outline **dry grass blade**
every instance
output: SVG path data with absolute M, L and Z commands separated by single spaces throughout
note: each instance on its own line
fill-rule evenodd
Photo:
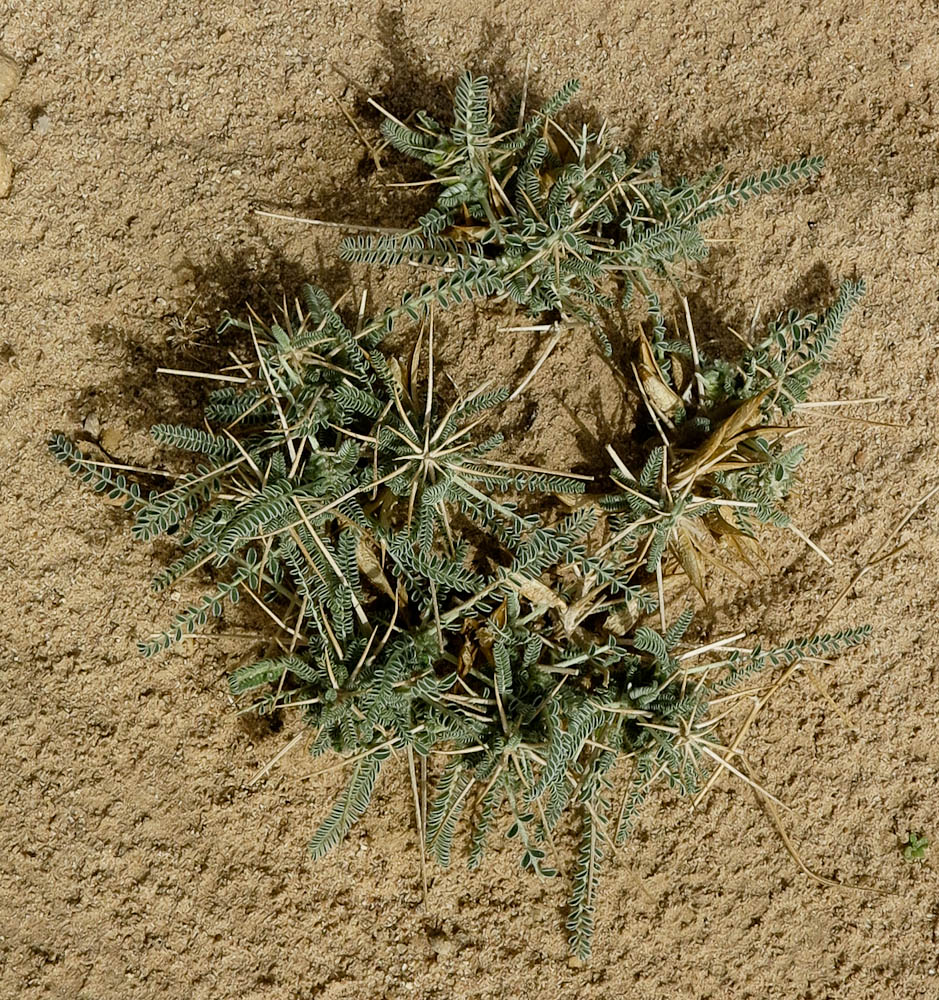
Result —
M 281 213 L 277 213 L 255 208 L 252 213 L 262 217 L 314 226 L 355 232 L 372 233 L 386 235 L 400 235 L 404 230 L 391 227 L 382 227 L 330 221 L 302 217 Z
M 899 553 L 905 546 L 889 550 L 894 540 L 909 522 L 939 491 L 939 485 L 930 490 L 915 503 L 899 521 L 877 549 L 856 572 L 826 611 L 818 620 L 813 631 L 816 635 L 860 579 L 873 568 Z M 754 704 L 729 745 L 729 752 L 736 752 L 759 715 L 798 670 L 804 666 L 803 661 L 797 661 L 785 669 L 778 679 L 774 682 L 766 693 L 755 699 Z M 714 772 L 696 796 L 693 805 L 698 809 L 717 779 L 719 772 Z
M 834 888 L 847 889 L 879 895 L 893 895 L 894 891 L 874 886 L 865 886 L 854 883 L 843 882 L 820 874 L 808 866 L 795 846 L 784 825 L 774 802 L 757 783 L 753 783 L 752 787 L 758 802 L 769 817 L 787 852 L 802 872 L 815 882 L 821 885 Z
M 305 738 L 311 735 L 304 729 L 298 733 L 286 744 L 265 764 L 257 771 L 247 783 L 247 787 L 251 787 L 256 784 L 292 749 Z
M 412 792 L 419 846 L 422 889 L 424 905 L 427 906 L 428 892 L 428 885 L 425 842 L 426 838 L 426 830 L 425 815 L 415 767 L 413 747 L 408 746 L 407 751 L 408 763 Z
M 383 168 L 377 151 L 368 140 L 355 120 L 345 107 L 340 100 L 331 90 L 327 89 L 327 92 L 368 152 L 373 162 L 378 173 L 383 172 Z

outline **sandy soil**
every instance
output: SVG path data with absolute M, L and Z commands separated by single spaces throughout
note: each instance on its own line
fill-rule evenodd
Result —
M 14 164 L 12 196 L 0 203 L 0 672 L 0 994 L 4 998 L 549 998 L 922 998 L 939 996 L 939 889 L 934 861 L 904 863 L 897 844 L 911 826 L 939 841 L 939 606 L 936 501 L 902 531 L 903 552 L 865 575 L 837 616 L 845 625 L 872 622 L 876 638 L 826 672 L 826 682 L 849 727 L 804 678 L 791 683 L 761 717 L 746 746 L 755 773 L 792 808 L 782 815 L 792 841 L 813 869 L 838 881 L 886 888 L 886 894 L 819 885 L 799 870 L 749 789 L 725 777 L 699 814 L 664 793 L 653 801 L 603 883 L 594 959 L 586 969 L 570 967 L 562 927 L 566 883 L 546 887 L 520 874 L 506 849 L 482 872 L 436 871 L 424 905 L 403 767 L 383 779 L 368 817 L 334 855 L 313 866 L 304 845 L 343 777 L 296 753 L 253 789 L 246 782 L 293 734 L 236 719 L 226 698 L 225 673 L 252 652 L 246 639 L 202 641 L 144 663 L 132 643 L 171 614 L 172 605 L 147 591 L 164 551 L 132 543 L 121 514 L 90 499 L 44 452 L 50 429 L 82 433 L 135 464 L 155 459 L 146 427 L 194 407 L 201 387 L 154 376 L 154 368 L 218 364 L 224 348 L 210 332 L 221 308 L 280 294 L 315 274 L 335 293 L 350 281 L 331 233 L 253 217 L 249 206 L 386 223 L 411 210 L 406 194 L 381 185 L 409 174 L 395 157 L 378 176 L 331 94 L 375 133 L 366 92 L 403 111 L 414 99 L 438 108 L 462 65 L 489 72 L 499 87 L 520 81 L 527 57 L 543 94 L 575 74 L 585 82 L 581 108 L 608 118 L 637 149 L 660 148 L 667 171 L 692 174 L 720 159 L 741 170 L 808 152 L 826 154 L 829 168 L 811 189 L 758 202 L 711 231 L 722 239 L 691 299 L 703 336 L 745 324 L 754 306 L 820 305 L 842 276 L 865 275 L 870 288 L 815 398 L 888 396 L 888 403 L 807 416 L 805 486 L 792 505 L 796 522 L 832 555 L 830 568 L 792 536 L 769 540 L 773 573 L 746 586 L 728 581 L 711 623 L 716 632 L 745 627 L 771 640 L 804 631 L 936 479 L 939 394 L 939 12 L 931 2 L 621 2 L 590 0 L 448 4 L 321 1 L 318 5 L 90 0 L 0 1 L 0 46 L 23 65 L 22 83 L 0 110 L 0 138 Z M 538 461 L 591 465 L 605 438 L 622 430 L 621 404 L 591 345 L 578 341 L 558 351 L 512 419 L 521 454 Z M 511 381 L 530 363 L 535 342 L 496 336 L 491 319 L 469 313 L 451 318 L 441 362 L 466 382 L 496 368 Z M 385 275 L 350 275 L 386 289 Z

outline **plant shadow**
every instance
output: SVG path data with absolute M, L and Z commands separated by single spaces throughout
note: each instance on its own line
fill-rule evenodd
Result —
M 687 298 L 698 348 L 705 354 L 731 359 L 739 357 L 746 349 L 740 338 L 752 344 L 763 340 L 768 323 L 792 310 L 802 314 L 823 312 L 837 297 L 838 285 L 827 265 L 817 261 L 791 283 L 779 301 L 765 306 L 760 302 L 757 315 L 757 303 L 742 303 L 738 305 L 741 319 L 736 337 L 728 325 L 726 313 L 715 303 L 706 287 L 687 293 Z M 682 317 L 679 328 L 686 328 Z
M 152 316 L 127 315 L 127 324 L 100 324 L 90 327 L 91 339 L 103 346 L 114 360 L 115 376 L 84 386 L 72 402 L 69 416 L 73 423 L 81 424 L 83 415 L 102 406 L 118 413 L 129 428 L 136 431 L 158 422 L 198 421 L 208 392 L 217 385 L 200 378 L 157 374 L 159 368 L 196 372 L 214 372 L 232 364 L 232 355 L 247 360 L 255 354 L 249 333 L 234 328 L 220 329 L 225 314 L 246 315 L 249 307 L 264 319 L 281 315 L 285 306 L 294 302 L 309 277 L 307 265 L 275 250 L 261 258 L 245 250 L 230 255 L 222 252 L 205 261 L 182 260 L 180 268 L 184 269 L 192 307 L 184 313 L 174 312 L 155 320 Z M 321 260 L 318 269 L 319 282 L 330 292 L 349 284 L 349 271 L 344 263 Z

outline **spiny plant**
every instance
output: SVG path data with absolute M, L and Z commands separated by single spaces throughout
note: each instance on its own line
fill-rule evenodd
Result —
M 650 454 L 636 488 L 621 480 L 625 495 L 641 497 L 641 510 L 585 495 L 584 479 L 492 458 L 502 436 L 475 432 L 505 399 L 506 391 L 484 387 L 444 402 L 433 372 L 433 315 L 428 326 L 426 375 L 422 381 L 423 334 L 405 368 L 377 344 L 380 317 L 349 326 L 325 294 L 310 287 L 278 321 L 227 319 L 252 337 L 256 359 L 240 361 L 206 403 L 204 428 L 162 423 L 152 429 L 157 442 L 202 455 L 202 462 L 162 490 L 145 491 L 121 472 L 84 454 L 65 434 L 52 437 L 51 451 L 92 487 L 133 512 L 135 538 L 169 537 L 182 554 L 153 581 L 160 591 L 207 566 L 217 583 L 162 631 L 139 645 L 148 657 L 191 635 L 242 596 L 259 606 L 276 627 L 264 655 L 231 674 L 231 694 L 259 713 L 294 709 L 308 728 L 310 753 L 339 752 L 352 768 L 348 785 L 309 842 L 314 858 L 334 847 L 366 809 L 385 760 L 400 755 L 408 761 L 424 852 L 446 867 L 461 819 L 469 824 L 469 865 L 478 866 L 497 827 L 518 846 L 522 866 L 549 879 L 556 873 L 554 836 L 564 816 L 573 812 L 582 829 L 567 925 L 575 954 L 589 955 L 599 875 L 609 849 L 624 839 L 650 789 L 660 783 L 690 794 L 725 756 L 710 706 L 740 679 L 766 669 L 829 656 L 864 640 L 866 627 L 812 636 L 766 650 L 717 644 L 697 649 L 683 641 L 693 617 L 686 609 L 668 625 L 647 553 L 658 547 L 665 474 L 687 477 L 691 503 L 739 502 L 748 517 L 759 517 L 759 475 L 745 480 L 736 464 L 675 465 L 660 447 Z M 699 372 L 709 390 L 682 422 L 706 442 L 723 426 L 729 447 L 757 447 L 753 434 L 728 433 L 734 407 L 741 427 L 764 426 L 780 399 L 799 399 L 837 331 L 831 312 L 811 321 L 793 317 L 739 366 L 706 362 Z M 632 779 L 616 803 L 614 765 L 632 768 Z M 675 346 L 663 384 L 679 394 Z M 550 504 L 560 492 L 573 495 L 573 509 Z M 417 789 L 417 772 L 434 785 L 426 797 Z M 656 629 L 645 620 L 657 610 L 664 624 Z M 541 513 L 525 499 L 541 493 Z
M 500 491 L 584 492 L 583 478 L 524 468 L 489 457 L 502 442 L 500 433 L 475 442 L 470 435 L 488 411 L 507 399 L 507 391 L 478 389 L 441 410 L 431 377 L 422 403 L 414 378 L 406 382 L 400 366 L 375 347 L 366 352 L 322 291 L 306 286 L 303 305 L 285 311 L 283 324 L 228 318 L 222 328 L 241 327 L 250 332 L 258 355 L 252 369 L 240 364 L 241 376 L 225 376 L 233 383 L 211 393 L 204 413 L 208 430 L 177 424 L 155 424 L 151 434 L 158 443 L 201 454 L 206 461 L 168 487 L 144 497 L 139 484 L 87 457 L 62 433 L 52 437 L 51 452 L 96 489 L 135 513 L 133 535 L 142 541 L 168 535 L 180 544 L 185 553 L 153 582 L 160 592 L 205 564 L 230 574 L 230 579 L 176 616 L 170 628 L 139 645 L 145 656 L 165 649 L 221 613 L 223 601 L 262 588 L 288 600 L 287 617 L 302 606 L 298 630 L 315 621 L 330 578 L 347 579 L 348 561 L 366 557 L 348 545 L 372 545 L 404 572 L 427 576 L 431 588 L 478 580 L 461 566 L 466 549 L 449 526 L 454 513 L 461 513 L 512 538 L 531 523 L 515 513 L 513 501 L 497 502 Z M 361 624 L 367 618 L 357 599 L 351 605 Z M 440 537 L 445 560 L 433 550 Z
M 672 558 L 704 598 L 704 568 L 708 562 L 724 565 L 715 553 L 721 541 L 728 540 L 747 563 L 756 552 L 755 535 L 760 525 L 789 526 L 790 522 L 780 503 L 788 496 L 805 453 L 804 445 L 787 446 L 788 428 L 780 422 L 806 400 L 810 386 L 827 360 L 850 312 L 864 293 L 863 281 L 844 282 L 834 303 L 823 314 L 788 312 L 770 323 L 763 338 L 734 363 L 700 354 L 690 341 L 672 341 L 655 350 L 640 334 L 640 362 L 634 371 L 662 443 L 651 448 L 638 476 L 633 474 L 613 450 L 616 466 L 609 474 L 618 489 L 600 499 L 601 506 L 610 513 L 611 547 L 651 573 L 660 574 L 663 559 Z
M 597 318 L 617 300 L 627 305 L 638 288 L 655 323 L 655 342 L 665 337 L 664 317 L 656 287 L 662 279 L 677 280 L 686 264 L 704 259 L 709 249 L 701 225 L 752 198 L 815 177 L 823 167 L 822 157 L 801 157 L 739 180 L 727 179 L 720 165 L 693 180 L 679 178 L 673 186 L 663 180 L 656 152 L 634 160 L 624 149 L 607 144 L 605 131 L 561 125 L 557 117 L 579 90 L 579 81 L 571 80 L 536 111 L 528 107 L 527 88 L 498 119 L 493 111 L 488 79 L 465 72 L 455 86 L 452 124 L 447 126 L 418 110 L 408 125 L 383 109 L 382 133 L 393 147 L 425 164 L 439 193 L 436 203 L 413 227 L 398 234 L 362 235 L 345 239 L 341 252 L 344 259 L 375 264 L 413 263 L 445 269 L 447 287 L 458 288 L 463 296 L 510 299 L 531 315 L 589 324 L 609 353 L 610 347 Z

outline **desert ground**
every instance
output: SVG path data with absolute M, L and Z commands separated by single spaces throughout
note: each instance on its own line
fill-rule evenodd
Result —
M 0 203 L 0 784 L 0 994 L 4 998 L 163 998 L 265 1000 L 576 998 L 583 1000 L 850 1000 L 939 997 L 939 885 L 934 852 L 918 863 L 904 860 L 900 845 L 911 829 L 939 842 L 939 496 L 927 501 L 882 549 L 904 517 L 939 481 L 939 7 L 914 0 L 799 4 L 753 0 L 607 4 L 598 0 L 471 2 L 159 3 L 154 0 L 0 0 L 0 48 L 21 67 L 20 83 L 0 108 L 0 140 L 13 166 L 11 191 Z M 891 555 L 864 572 L 836 612 L 838 625 L 872 624 L 873 640 L 823 670 L 828 700 L 800 674 L 761 713 L 744 746 L 751 772 L 788 807 L 780 812 L 790 847 L 826 884 L 802 870 L 752 788 L 724 774 L 700 810 L 664 791 L 653 798 L 602 882 L 594 956 L 586 967 L 569 961 L 563 925 L 568 883 L 540 883 L 502 846 L 479 872 L 435 869 L 424 901 L 406 767 L 389 768 L 364 819 L 337 851 L 313 865 L 305 846 L 344 778 L 301 753 L 288 755 L 258 784 L 249 780 L 293 736 L 290 719 L 272 727 L 233 713 L 225 676 L 252 653 L 234 627 L 144 662 L 134 642 L 173 615 L 173 601 L 149 591 L 149 577 L 165 563 L 166 548 L 133 542 L 122 512 L 97 501 L 48 457 L 45 439 L 59 428 L 142 467 L 158 459 L 148 425 L 195 414 L 205 386 L 154 372 L 222 365 L 228 346 L 214 331 L 223 309 L 265 308 L 309 279 L 337 294 L 350 285 L 388 297 L 402 274 L 339 264 L 337 231 L 257 216 L 253 210 L 392 226 L 408 220 L 425 192 L 386 186 L 416 173 L 390 150 L 377 170 L 366 146 L 379 136 L 370 94 L 399 114 L 419 106 L 442 112 L 461 69 L 488 74 L 498 95 L 519 87 L 528 62 L 532 88 L 544 97 L 574 75 L 584 83 L 576 106 L 637 152 L 659 149 L 666 174 L 692 176 L 719 161 L 739 173 L 808 153 L 827 157 L 820 180 L 752 203 L 709 229 L 715 248 L 688 288 L 700 336 L 745 328 L 754 309 L 821 308 L 842 278 L 864 276 L 869 287 L 813 397 L 817 400 L 885 399 L 805 413 L 808 455 L 789 513 L 832 559 L 830 566 L 790 532 L 766 538 L 768 570 L 722 583 L 709 623 L 715 634 L 744 630 L 767 643 L 804 633 L 878 550 Z M 588 338 L 563 343 L 510 415 L 519 456 L 551 467 L 589 468 L 625 417 L 606 368 Z M 535 339 L 501 334 L 483 307 L 448 317 L 440 363 L 464 386 L 496 371 L 511 385 L 530 367 Z

